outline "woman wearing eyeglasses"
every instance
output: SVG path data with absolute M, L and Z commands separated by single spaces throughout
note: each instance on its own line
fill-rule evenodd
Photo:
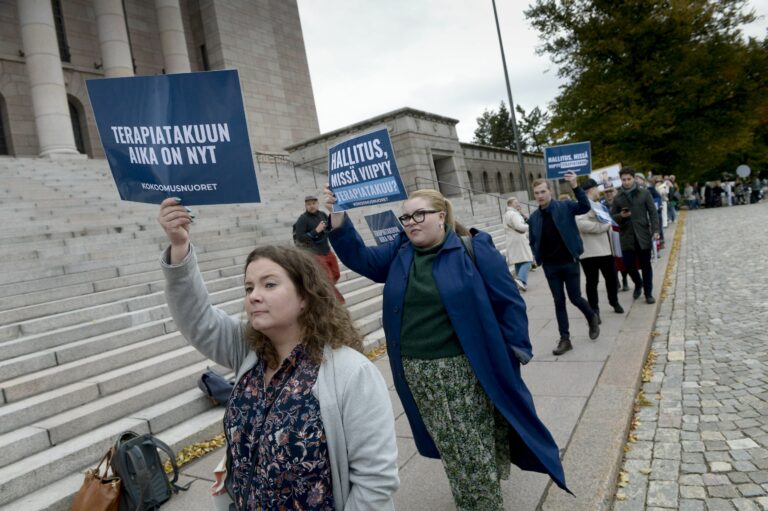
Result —
M 455 222 L 450 202 L 436 190 L 418 190 L 404 204 L 400 220 L 406 230 L 396 241 L 367 248 L 345 213 L 332 213 L 329 239 L 340 259 L 352 270 L 376 282 L 383 283 L 383 323 L 395 386 L 408 418 L 420 455 L 443 460 L 457 510 L 503 510 L 500 480 L 509 476 L 510 461 L 523 469 L 547 473 L 562 488 L 567 490 L 557 445 L 537 415 L 531 395 L 521 377 L 520 366 L 532 358 L 525 305 L 508 270 L 504 257 L 497 251 L 489 234 L 474 230 L 464 242 L 471 243 L 472 254 L 468 254 L 459 236 L 468 232 Z M 327 186 L 324 199 L 330 213 L 336 200 Z

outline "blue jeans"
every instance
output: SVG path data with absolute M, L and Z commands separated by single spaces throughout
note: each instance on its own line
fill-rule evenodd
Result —
M 559 333 L 561 338 L 570 338 L 569 331 L 569 323 L 566 308 L 566 291 L 568 298 L 584 315 L 588 322 L 595 314 L 588 302 L 582 297 L 580 287 L 580 276 L 581 272 L 579 264 L 575 261 L 570 263 L 550 264 L 544 263 L 543 267 L 554 301 Z
M 523 282 L 527 287 L 528 274 L 532 265 L 532 262 L 520 262 L 514 264 L 516 278 Z

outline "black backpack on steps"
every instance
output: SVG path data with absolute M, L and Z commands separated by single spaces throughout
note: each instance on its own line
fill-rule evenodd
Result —
M 115 446 L 115 452 L 111 463 L 113 472 L 121 478 L 121 486 L 119 511 L 152 511 L 157 509 L 171 498 L 172 492 L 176 493 L 180 490 L 186 491 L 188 487 L 181 487 L 176 484 L 178 477 L 178 469 L 173 451 L 166 444 L 150 434 L 139 435 L 131 431 L 125 431 L 119 436 Z M 173 469 L 173 477 L 170 481 L 164 470 L 162 461 L 157 449 L 164 451 L 171 461 Z

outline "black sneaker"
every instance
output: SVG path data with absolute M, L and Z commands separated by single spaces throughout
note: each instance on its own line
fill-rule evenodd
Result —
M 654 304 L 656 301 L 654 297 L 652 296 L 647 296 L 646 299 L 646 303 L 649 304 Z
M 624 283 L 621 289 L 622 292 L 630 291 L 628 290 L 630 289 L 627 283 Z
M 553 355 L 561 355 L 568 351 L 572 350 L 573 348 L 572 344 L 569 338 L 561 338 L 558 343 L 557 347 L 552 351 Z
M 614 305 L 613 306 L 614 312 L 620 314 L 624 313 L 624 310 L 620 304 L 616 304 Z
M 600 319 L 599 315 L 595 314 L 589 321 L 589 336 L 592 341 L 598 338 L 600 333 L 600 329 L 599 325 L 600 323 Z
M 633 299 L 637 299 L 641 296 L 642 292 L 642 288 L 638 286 L 639 287 L 635 287 L 633 294 Z

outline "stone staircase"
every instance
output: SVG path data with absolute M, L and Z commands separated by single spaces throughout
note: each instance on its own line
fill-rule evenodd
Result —
M 67 509 L 85 468 L 96 463 L 121 431 L 153 432 L 175 449 L 220 433 L 222 408 L 214 408 L 196 387 L 197 377 L 209 366 L 225 372 L 186 344 L 169 315 L 163 295 L 164 283 L 157 259 L 167 242 L 155 219 L 158 207 L 119 201 L 107 164 L 102 160 L 48 160 L 0 158 L 0 271 L 0 510 Z M 212 303 L 234 316 L 242 312 L 242 266 L 247 254 L 256 244 L 290 244 L 291 226 L 303 207 L 303 195 L 318 192 L 312 172 L 282 164 L 261 166 L 258 176 L 263 204 L 196 207 L 198 217 L 191 234 Z M 371 350 L 385 343 L 381 322 L 381 286 L 343 268 L 338 288 L 344 294 L 352 317 L 365 336 L 366 349 Z M 467 204 L 457 200 L 457 216 L 466 223 L 490 231 L 501 248 L 504 241 L 496 204 L 479 199 L 472 218 Z M 361 235 L 372 243 L 363 215 L 386 207 L 352 213 Z

